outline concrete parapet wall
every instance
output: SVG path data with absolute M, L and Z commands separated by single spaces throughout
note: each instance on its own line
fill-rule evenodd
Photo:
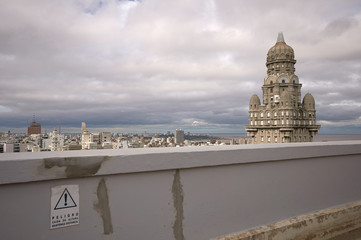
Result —
M 361 140 L 348 142 L 276 144 L 259 145 L 142 149 L 98 150 L 62 152 L 0 154 L 0 225 L 3 239 L 177 239 L 208 239 L 264 225 L 305 214 L 361 200 L 361 191 L 359 187 L 361 180 Z M 79 186 L 79 225 L 55 229 L 50 229 L 49 223 L 52 186 L 75 185 Z

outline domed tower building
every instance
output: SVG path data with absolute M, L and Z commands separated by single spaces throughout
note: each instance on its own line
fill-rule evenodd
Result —
M 311 142 L 320 129 L 320 125 L 316 125 L 316 118 L 315 101 L 313 97 L 310 93 L 306 94 L 301 102 L 301 84 L 297 75 L 295 75 L 295 66 L 296 61 L 293 49 L 285 43 L 283 34 L 279 32 L 276 44 L 267 52 L 267 76 L 262 87 L 263 95 L 263 100 L 262 105 L 259 97 L 255 94 L 251 97 L 249 105 L 249 125 L 245 126 L 248 136 L 252 136 L 252 143 L 258 144 L 263 143 L 278 143 L 301 142 Z

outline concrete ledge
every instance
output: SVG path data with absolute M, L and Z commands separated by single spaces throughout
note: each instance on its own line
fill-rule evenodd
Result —
M 293 218 L 277 222 L 276 223 L 241 232 L 220 237 L 216 240 L 279 240 L 290 239 L 299 240 L 303 239 L 312 240 L 343 239 L 352 240 L 361 239 L 360 235 L 356 234 L 353 234 L 361 228 L 361 201 L 360 201 L 334 208 L 319 211 L 314 213 L 303 215 Z
M 309 143 L 273 144 L 219 146 L 201 147 L 166 148 L 134 149 L 106 150 L 73 151 L 57 152 L 23 153 L 8 153 L 0 154 L 0 184 L 6 184 L 59 179 L 119 174 L 195 168 L 266 162 L 275 161 L 285 161 L 325 157 L 353 155 L 361 154 L 361 141 L 342 141 L 341 142 Z

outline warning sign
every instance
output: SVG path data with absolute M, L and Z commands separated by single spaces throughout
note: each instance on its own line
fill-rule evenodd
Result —
M 65 188 L 55 207 L 54 210 L 62 209 L 67 208 L 75 207 L 77 206 L 67 188 Z
M 51 188 L 51 204 L 50 225 L 50 229 L 54 229 L 62 227 L 66 227 L 79 224 L 79 185 L 64 185 Z

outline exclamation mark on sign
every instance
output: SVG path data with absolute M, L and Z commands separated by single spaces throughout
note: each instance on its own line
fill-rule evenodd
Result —
M 65 201 L 64 206 L 67 206 L 67 193 L 65 193 L 64 196 Z

